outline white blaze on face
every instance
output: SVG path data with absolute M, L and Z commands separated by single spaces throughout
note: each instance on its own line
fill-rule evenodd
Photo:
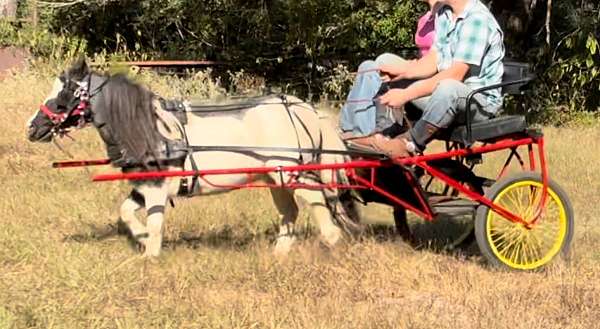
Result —
M 43 102 L 43 104 L 46 104 L 48 100 L 52 99 L 57 97 L 59 93 L 64 87 L 64 85 L 62 81 L 58 78 L 56 78 L 53 84 L 52 90 L 48 95 Z M 32 122 L 35 118 L 39 112 L 39 110 L 33 114 L 27 122 L 26 124 L 26 128 L 30 127 Z

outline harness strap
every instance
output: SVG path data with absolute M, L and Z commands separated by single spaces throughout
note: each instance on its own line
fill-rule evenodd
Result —
M 59 114 L 52 112 L 45 104 L 41 104 L 43 105 L 40 105 L 40 110 L 55 124 L 59 124 L 63 122 L 68 117 L 68 113 L 64 112 Z
M 190 147 L 190 145 L 187 133 L 185 126 L 183 124 L 179 125 L 185 142 L 187 155 L 185 156 L 190 159 L 190 163 L 194 172 L 196 172 L 199 170 L 195 160 L 193 156 L 193 151 Z M 183 177 L 180 183 L 180 192 L 186 193 L 187 192 L 187 196 L 190 197 L 192 196 L 193 192 L 198 185 L 199 189 L 199 180 L 197 175 L 192 175 L 192 182 L 191 186 L 187 186 L 187 178 Z M 186 189 L 188 191 L 183 191 Z M 185 165 L 185 160 L 184 163 Z
M 316 145 L 315 144 L 313 137 L 305 123 L 302 120 L 294 110 L 293 113 L 296 118 L 301 125 L 308 136 L 310 140 L 312 148 L 314 149 Z M 314 156 L 315 156 L 314 152 L 313 155 Z
M 283 104 L 286 111 L 294 129 L 295 135 L 296 133 L 297 143 L 298 147 L 299 159 L 298 159 L 300 163 L 304 163 L 302 153 L 300 152 L 301 148 L 301 146 L 298 131 L 295 123 L 293 119 L 289 105 L 287 101 L 287 97 L 284 95 L 279 95 L 282 100 L 282 104 Z
M 353 149 L 345 150 L 325 149 L 321 148 L 317 150 L 309 148 L 302 148 L 298 149 L 290 147 L 272 147 L 250 146 L 225 146 L 203 145 L 191 145 L 187 148 L 193 152 L 209 152 L 213 151 L 228 152 L 246 153 L 267 152 L 293 152 L 310 153 L 317 152 L 320 154 L 332 154 L 350 156 L 350 155 L 381 158 L 386 158 L 386 155 L 372 151 Z
M 165 206 L 163 205 L 157 205 L 150 207 L 147 211 L 147 216 L 150 216 L 157 213 L 164 214 L 165 210 Z
M 140 206 L 145 206 L 145 198 L 140 192 L 135 189 L 131 189 L 133 190 L 130 193 L 129 198 L 134 202 Z

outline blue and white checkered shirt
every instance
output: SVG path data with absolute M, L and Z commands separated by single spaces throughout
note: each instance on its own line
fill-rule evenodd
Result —
M 494 17 L 485 5 L 479 0 L 470 0 L 461 15 L 454 20 L 452 9 L 448 6 L 444 6 L 436 15 L 436 35 L 434 46 L 438 53 L 437 64 L 438 72 L 447 69 L 456 61 L 469 64 L 470 69 L 465 78 L 464 83 L 473 90 L 501 82 L 504 70 L 502 61 L 505 53 L 503 41 L 503 33 Z M 491 106 L 498 108 L 502 105 L 501 88 L 483 92 Z

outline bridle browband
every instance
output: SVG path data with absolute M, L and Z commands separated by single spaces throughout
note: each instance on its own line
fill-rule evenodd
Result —
M 73 92 L 74 96 L 79 99 L 79 103 L 70 110 L 62 113 L 57 113 L 53 112 L 44 104 L 40 104 L 40 111 L 50 119 L 54 125 L 52 132 L 57 135 L 62 136 L 68 133 L 70 127 L 62 127 L 62 124 L 70 118 L 75 117 L 79 117 L 75 127 L 79 129 L 84 127 L 93 120 L 91 113 L 91 107 L 90 100 L 99 93 L 109 80 L 107 77 L 91 94 L 90 92 L 92 73 L 88 74 L 88 75 L 88 80 L 86 86 L 81 86 Z

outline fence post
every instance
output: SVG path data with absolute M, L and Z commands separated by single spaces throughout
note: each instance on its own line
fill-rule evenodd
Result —
M 4 18 L 8 20 L 16 20 L 17 8 L 17 0 L 0 0 L 0 18 Z
M 32 13 L 32 15 L 31 22 L 33 26 L 33 27 L 37 27 L 38 23 L 38 4 L 37 0 L 31 0 L 31 4 L 32 8 L 31 7 Z

